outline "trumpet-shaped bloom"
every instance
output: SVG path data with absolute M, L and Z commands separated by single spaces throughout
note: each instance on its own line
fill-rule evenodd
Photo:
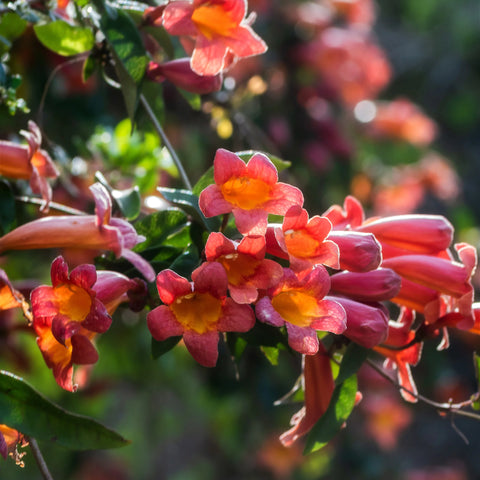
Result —
M 157 286 L 160 298 L 164 304 L 157 307 L 147 314 L 147 321 L 149 330 L 154 338 L 161 341 L 173 336 L 182 336 L 186 347 L 195 360 L 202 365 L 208 367 L 215 367 L 218 357 L 218 350 L 219 332 L 226 332 L 230 331 L 243 332 L 250 330 L 255 322 L 255 317 L 250 306 L 237 304 L 230 298 L 226 297 L 228 282 L 227 274 L 224 268 L 218 262 L 206 262 L 192 273 L 192 283 L 171 270 L 164 270 L 157 275 Z
M 318 351 L 319 345 L 317 334 L 317 330 L 339 334 L 343 333 L 347 326 L 345 310 L 339 303 L 324 298 L 330 288 L 330 279 L 328 273 L 324 267 L 320 265 L 315 267 L 307 275 L 297 276 L 291 269 L 284 269 L 284 276 L 277 286 L 267 291 L 268 295 L 260 299 L 256 305 L 257 318 L 263 322 L 280 327 L 285 325 L 288 333 L 288 342 L 291 348 L 307 355 L 313 355 Z
M 292 428 L 280 436 L 280 440 L 284 446 L 289 447 L 299 438 L 307 434 L 326 411 L 330 402 L 335 386 L 330 363 L 330 359 L 323 345 L 320 342 L 318 352 L 314 355 L 307 355 L 303 357 L 303 368 L 302 383 L 305 399 L 305 405 L 292 417 L 291 422 Z
M 18 447 L 22 448 L 28 445 L 28 443 L 25 438 L 23 434 L 12 428 L 4 424 L 0 424 L 0 454 L 5 460 L 9 455 L 14 459 L 19 466 L 23 466 L 21 459 L 25 454 L 25 452 L 20 453 L 18 450 Z
M 388 316 L 381 304 L 375 304 L 369 305 L 342 297 L 327 296 L 327 298 L 340 304 L 344 309 L 346 313 L 347 327 L 343 335 L 366 348 L 371 348 L 381 343 L 387 338 L 388 328 Z
M 300 190 L 290 185 L 278 182 L 278 173 L 272 162 L 264 155 L 260 153 L 254 154 L 246 165 L 236 154 L 220 148 L 215 155 L 214 164 L 214 176 L 215 184 L 210 185 L 201 192 L 199 199 L 199 205 L 206 218 L 232 212 L 238 229 L 244 235 L 266 235 L 268 213 L 284 215 L 292 205 L 303 205 L 303 196 Z
M 211 75 L 200 75 L 193 71 L 191 67 L 189 58 L 181 58 L 159 64 L 154 62 L 150 62 L 146 73 L 148 78 L 153 81 L 160 82 L 167 80 L 179 87 L 190 92 L 201 94 L 205 94 L 220 90 L 223 79 L 221 74 Z
M 227 274 L 229 292 L 234 301 L 241 304 L 247 304 L 255 302 L 258 296 L 258 289 L 265 290 L 275 285 L 283 276 L 283 268 L 277 262 L 264 258 L 266 249 L 264 236 L 246 236 L 238 244 L 230 240 L 220 233 L 212 232 L 209 237 L 205 247 L 205 255 L 209 262 L 216 261 L 224 267 Z
M 96 206 L 95 211 L 97 215 L 71 216 L 48 216 L 22 225 L 0 238 L 0 253 L 10 250 L 17 250 L 51 248 L 66 248 L 71 247 L 98 250 L 112 250 L 117 257 L 124 257 L 134 265 L 145 277 L 149 281 L 154 281 L 155 273 L 149 263 L 130 249 L 145 239 L 137 234 L 133 226 L 125 220 L 111 217 L 111 199 L 106 189 L 101 184 L 97 183 L 89 187 L 94 196 Z
M 365 219 L 363 208 L 359 201 L 354 197 L 349 195 L 345 198 L 343 208 L 337 204 L 332 206 L 321 216 L 327 217 L 331 222 L 334 230 L 339 230 L 354 229 L 362 224 Z
M 411 371 L 410 366 L 416 366 L 420 359 L 423 343 L 414 343 L 409 346 L 415 338 L 415 332 L 410 329 L 415 319 L 415 315 L 413 311 L 407 308 L 402 308 L 398 320 L 389 322 L 389 331 L 388 336 L 383 345 L 374 347 L 374 350 L 386 357 L 385 367 L 390 368 L 395 368 L 397 372 L 398 381 L 401 387 L 400 393 L 405 400 L 413 403 L 417 402 L 417 389 Z
M 191 68 L 200 75 L 215 75 L 221 72 L 227 65 L 229 55 L 242 58 L 263 53 L 267 50 L 267 46 L 260 37 L 255 34 L 245 18 L 247 7 L 247 0 L 197 0 L 189 1 L 181 0 L 168 3 L 163 12 L 163 25 L 169 34 L 193 37 L 195 42 L 191 60 Z
M 75 268 L 68 275 L 68 267 L 62 257 L 57 257 L 52 263 L 51 272 L 52 286 L 39 286 L 31 292 L 31 299 L 33 318 L 33 327 L 38 336 L 37 343 L 48 367 L 52 369 L 56 381 L 63 388 L 69 391 L 75 391 L 78 386 L 73 384 L 73 364 L 84 365 L 94 364 L 98 359 L 98 354 L 92 342 L 97 333 L 103 333 L 110 327 L 111 319 L 106 308 L 96 297 L 96 293 L 93 287 L 97 279 L 95 267 L 91 265 L 82 265 Z
M 19 132 L 27 139 L 28 146 L 18 144 L 8 141 L 0 140 L 0 175 L 10 178 L 19 179 L 29 179 L 31 188 L 33 193 L 41 195 L 45 202 L 41 209 L 46 211 L 51 200 L 52 196 L 51 188 L 46 178 L 57 178 L 59 173 L 48 153 L 40 148 L 42 141 L 41 133 L 37 125 L 32 121 L 28 122 L 29 131 L 23 131 Z
M 307 211 L 298 205 L 294 205 L 286 212 L 282 227 L 275 229 L 275 236 L 279 245 L 288 253 L 291 268 L 295 271 L 301 271 L 309 269 L 313 266 L 319 264 L 323 264 L 337 269 L 340 268 L 339 259 L 339 250 L 337 245 L 333 241 L 325 239 L 331 230 L 331 223 L 327 218 L 316 216 L 309 219 Z

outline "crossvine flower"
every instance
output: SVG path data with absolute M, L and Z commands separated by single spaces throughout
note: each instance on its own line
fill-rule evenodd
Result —
M 246 0 L 200 0 L 186 1 L 182 0 L 168 3 L 163 11 L 163 25 L 169 34 L 191 37 L 195 42 L 191 59 L 192 70 L 199 74 L 212 76 L 218 74 L 232 61 L 229 56 L 241 58 L 263 53 L 268 49 L 263 40 L 253 31 L 246 18 L 247 4 Z
M 160 298 L 164 304 L 157 307 L 147 314 L 147 323 L 152 336 L 157 340 L 161 341 L 173 336 L 182 336 L 186 347 L 194 359 L 203 366 L 210 367 L 215 366 L 218 358 L 218 352 L 219 332 L 244 332 L 249 330 L 254 326 L 255 318 L 253 311 L 249 305 L 238 304 L 226 296 L 228 284 L 227 273 L 220 263 L 214 262 L 208 262 L 203 264 L 192 273 L 193 283 L 169 269 L 161 271 L 157 277 L 157 286 Z
M 303 194 L 298 188 L 278 181 L 278 173 L 276 168 L 270 160 L 263 154 L 257 153 L 252 156 L 247 164 L 234 153 L 220 148 L 215 155 L 214 164 L 214 177 L 215 183 L 206 187 L 201 193 L 199 199 L 199 205 L 206 218 L 232 212 L 238 229 L 244 235 L 266 235 L 268 214 L 284 215 L 292 205 L 303 205 Z

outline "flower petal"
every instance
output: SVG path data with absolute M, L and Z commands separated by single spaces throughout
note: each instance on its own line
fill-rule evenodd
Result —
M 208 331 L 202 334 L 199 334 L 191 330 L 188 330 L 184 332 L 183 338 L 185 345 L 192 356 L 198 363 L 206 367 L 213 367 L 216 365 L 218 357 L 218 349 L 219 333 L 216 331 Z

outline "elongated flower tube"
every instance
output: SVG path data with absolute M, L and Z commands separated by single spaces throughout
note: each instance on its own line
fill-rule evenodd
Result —
M 38 126 L 32 121 L 28 122 L 29 131 L 23 131 L 19 132 L 26 138 L 28 145 L 22 145 L 8 141 L 0 140 L 0 175 L 10 178 L 17 179 L 29 179 L 32 191 L 36 194 L 40 194 L 45 202 L 41 209 L 43 211 L 47 211 L 52 197 L 51 187 L 48 183 L 47 178 L 57 178 L 59 173 L 48 153 L 44 150 L 39 148 L 42 142 L 41 134 Z
M 371 348 L 381 343 L 387 338 L 388 330 L 388 315 L 381 304 L 375 304 L 369 305 L 342 297 L 332 296 L 328 295 L 326 299 L 333 301 L 339 304 L 344 308 L 346 315 L 347 326 L 343 334 L 351 340 L 366 348 Z
M 405 255 L 388 259 L 383 262 L 383 266 L 393 269 L 401 276 L 415 283 L 451 296 L 456 299 L 456 305 L 460 313 L 466 317 L 463 321 L 459 322 L 458 327 L 467 330 L 471 328 L 474 322 L 472 310 L 473 294 L 473 287 L 471 281 L 471 277 L 476 267 L 477 260 L 476 251 L 473 246 L 462 243 L 455 246 L 462 263 L 427 255 Z
M 203 366 L 212 367 L 216 365 L 218 357 L 219 332 L 244 332 L 250 330 L 256 321 L 253 311 L 249 305 L 241 305 L 226 297 L 228 282 L 227 273 L 220 263 L 214 262 L 208 262 L 203 264 L 192 273 L 192 283 L 171 270 L 164 270 L 157 275 L 157 286 L 160 298 L 164 304 L 157 307 L 147 314 L 147 322 L 149 330 L 154 338 L 161 341 L 173 336 L 182 336 L 186 347 L 194 359 Z
M 194 38 L 195 42 L 191 60 L 191 66 L 193 71 L 200 75 L 216 75 L 228 66 L 227 57 L 232 54 L 236 57 L 242 58 L 263 53 L 267 50 L 267 46 L 260 37 L 256 35 L 245 18 L 247 7 L 247 0 L 197 0 L 189 1 L 181 0 L 168 3 L 163 12 L 163 27 L 172 35 L 188 36 Z
M 48 367 L 52 369 L 56 381 L 63 388 L 69 391 L 74 391 L 78 388 L 73 382 L 73 364 L 82 365 L 94 364 L 98 359 L 98 354 L 92 342 L 97 333 L 102 333 L 108 330 L 112 321 L 105 306 L 96 297 L 96 293 L 93 287 L 97 279 L 95 267 L 91 265 L 81 265 L 72 270 L 69 275 L 67 265 L 62 257 L 57 257 L 52 263 L 51 272 L 52 286 L 39 286 L 31 292 L 31 299 L 33 318 L 33 328 L 38 336 L 37 343 Z
M 216 261 L 224 267 L 227 274 L 229 292 L 234 301 L 241 304 L 247 304 L 255 302 L 258 296 L 258 289 L 265 290 L 275 285 L 283 277 L 283 268 L 277 262 L 264 258 L 266 249 L 264 236 L 246 236 L 238 243 L 230 240 L 220 233 L 212 232 L 208 238 L 205 247 L 205 255 L 209 262 Z
M 386 244 L 390 246 L 405 250 L 406 254 L 411 253 L 435 255 L 450 247 L 453 237 L 454 232 L 453 227 L 445 217 L 434 215 L 398 215 L 365 222 L 360 226 L 356 227 L 355 231 L 373 233 L 382 246 Z M 383 258 L 387 258 L 388 249 L 383 249 Z
M 299 277 L 290 269 L 284 269 L 284 276 L 277 286 L 267 291 L 267 295 L 258 301 L 255 308 L 257 318 L 264 323 L 280 327 L 285 325 L 288 333 L 288 342 L 291 348 L 306 355 L 313 355 L 318 351 L 319 343 L 317 336 L 317 330 L 340 334 L 346 329 L 346 316 L 345 311 L 339 303 L 324 298 L 330 288 L 330 279 L 326 268 L 318 264 L 308 274 Z
M 200 75 L 193 71 L 190 64 L 190 58 L 181 58 L 159 64 L 154 62 L 149 63 L 146 73 L 147 78 L 156 82 L 162 82 L 166 80 L 183 89 L 193 93 L 201 94 L 205 94 L 220 90 L 223 79 L 221 74 L 211 75 Z
M 302 386 L 304 391 L 305 401 L 305 405 L 292 417 L 291 422 L 292 428 L 280 436 L 280 440 L 284 446 L 289 447 L 299 438 L 307 434 L 326 411 L 330 402 L 335 387 L 330 363 L 330 359 L 323 345 L 320 342 L 318 352 L 314 355 L 305 355 L 303 358 L 303 365 Z
M 309 269 L 313 266 L 319 264 L 323 264 L 336 269 L 340 269 L 339 258 L 339 249 L 336 243 L 326 239 L 331 229 L 331 223 L 326 217 L 315 216 L 309 219 L 307 211 L 298 205 L 294 205 L 286 212 L 282 227 L 274 230 L 276 239 L 281 248 L 288 253 L 291 269 L 298 272 Z
M 97 183 L 90 187 L 95 199 L 95 215 L 75 216 L 51 216 L 38 219 L 20 226 L 0 238 L 0 253 L 10 250 L 17 250 L 71 247 L 98 250 L 112 250 L 117 257 L 123 257 L 129 261 L 150 281 L 155 280 L 155 273 L 149 263 L 144 260 L 141 256 L 131 250 L 135 245 L 144 241 L 144 237 L 137 234 L 133 226 L 125 220 L 111 217 L 111 199 L 106 189 L 101 184 Z
M 342 295 L 357 301 L 364 302 L 379 302 L 388 300 L 397 295 L 400 289 L 401 283 L 401 277 L 391 269 L 381 268 L 379 269 L 363 273 L 347 272 L 340 272 L 330 277 L 331 283 L 330 295 Z
M 415 338 L 415 332 L 410 329 L 415 319 L 415 312 L 407 308 L 402 308 L 398 320 L 389 322 L 389 330 L 388 337 L 384 343 L 384 346 L 375 346 L 374 350 L 386 357 L 385 366 L 388 368 L 395 368 L 397 372 L 398 382 L 403 387 L 400 391 L 403 398 L 407 401 L 413 403 L 417 402 L 417 388 L 413 379 L 410 366 L 416 366 L 420 360 L 423 343 L 420 342 L 409 345 Z
M 206 187 L 201 193 L 199 199 L 199 206 L 205 216 L 210 217 L 232 212 L 238 229 L 244 235 L 266 235 L 268 214 L 284 215 L 292 205 L 303 205 L 303 195 L 299 189 L 293 186 L 278 182 L 278 173 L 276 168 L 266 156 L 260 153 L 253 154 L 247 164 L 234 153 L 220 148 L 215 155 L 214 164 L 214 177 L 215 183 Z

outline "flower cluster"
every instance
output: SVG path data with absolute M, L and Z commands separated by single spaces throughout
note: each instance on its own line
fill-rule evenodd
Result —
M 186 347 L 198 362 L 206 366 L 215 366 L 218 356 L 219 332 L 245 332 L 254 326 L 255 319 L 285 331 L 290 348 L 304 355 L 305 406 L 292 420 L 294 427 L 280 438 L 286 446 L 308 431 L 325 411 L 333 390 L 330 362 L 317 332 L 328 332 L 377 352 L 385 357 L 386 365 L 397 369 L 403 397 L 409 401 L 416 401 L 416 387 L 409 367 L 419 362 L 424 335 L 442 335 L 442 348 L 448 344 L 447 326 L 470 330 L 474 328 L 473 291 L 471 277 L 476 264 L 475 248 L 466 244 L 454 245 L 461 262 L 455 261 L 449 249 L 453 238 L 453 227 L 443 216 L 409 215 L 366 219 L 362 206 L 354 197 L 347 197 L 343 207 L 334 205 L 321 216 L 310 217 L 303 207 L 303 196 L 296 187 L 279 182 L 276 168 L 264 154 L 256 153 L 246 162 L 232 152 L 219 149 L 214 160 L 214 182 L 202 191 L 199 198 L 200 208 L 206 217 L 233 214 L 235 228 L 231 239 L 220 232 L 211 232 L 205 244 L 205 262 L 193 272 L 191 282 L 168 269 L 157 275 L 157 287 L 163 304 L 147 314 L 149 329 L 156 340 L 164 340 L 172 336 L 183 336 Z M 387 301 L 399 305 L 401 314 L 398 319 L 391 321 Z M 268 223 L 269 214 L 283 217 L 283 223 Z M 416 315 L 422 316 L 422 322 L 417 321 L 413 330 Z

